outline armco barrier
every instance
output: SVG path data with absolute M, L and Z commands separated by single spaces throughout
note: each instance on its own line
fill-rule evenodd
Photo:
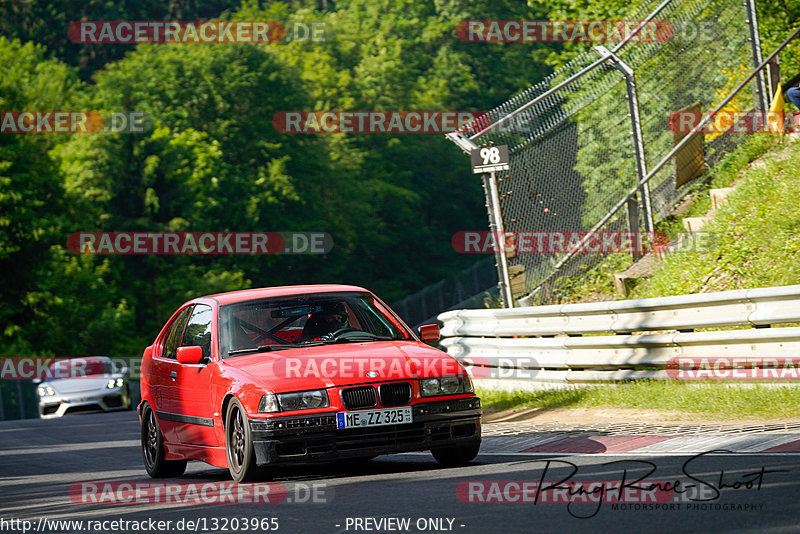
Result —
M 726 378 L 726 370 L 750 369 L 729 374 L 731 379 L 744 379 L 785 381 L 800 378 L 788 372 L 776 373 L 775 369 L 789 368 L 800 375 L 800 327 L 775 325 L 800 322 L 800 285 L 774 287 L 645 299 L 504 309 L 456 310 L 443 313 L 438 318 L 443 324 L 441 346 L 450 354 L 464 363 L 476 379 L 512 379 L 553 385 L 597 383 L 636 379 L 663 379 L 699 375 L 679 372 L 713 367 L 714 373 L 707 378 Z M 730 328 L 736 329 L 696 332 L 697 329 Z

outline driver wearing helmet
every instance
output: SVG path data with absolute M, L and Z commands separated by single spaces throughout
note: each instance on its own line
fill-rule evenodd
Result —
M 345 305 L 340 302 L 326 302 L 322 304 L 322 310 L 314 313 L 308 320 L 305 325 L 301 337 L 301 341 L 308 341 L 320 339 L 337 331 L 348 327 L 348 314 Z

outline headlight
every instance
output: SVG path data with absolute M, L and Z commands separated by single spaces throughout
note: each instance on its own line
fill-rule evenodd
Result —
M 55 391 L 52 387 L 48 385 L 49 386 L 40 386 L 37 388 L 37 392 L 40 397 L 52 396 L 55 395 Z
M 422 396 L 434 396 L 440 393 L 440 383 L 439 379 L 426 379 L 420 381 L 420 388 Z
M 420 380 L 420 390 L 423 397 L 469 393 L 473 393 L 473 388 L 469 377 L 445 377 L 447 378 L 427 379 Z
M 312 390 L 312 391 L 278 394 L 278 400 L 281 411 L 288 411 L 329 407 L 329 400 L 326 390 Z
M 471 380 L 471 377 L 467 376 L 463 378 L 464 392 L 467 393 L 473 393 L 474 389 L 473 384 Z
M 114 379 L 109 379 L 106 387 L 109 389 L 112 389 L 116 387 L 116 380 Z
M 463 387 L 460 379 L 456 378 L 445 378 L 440 381 L 440 385 L 442 393 L 447 394 L 454 394 L 463 391 Z
M 261 398 L 258 409 L 258 413 L 270 413 L 279 411 L 279 410 L 276 398 L 274 394 L 266 394 Z

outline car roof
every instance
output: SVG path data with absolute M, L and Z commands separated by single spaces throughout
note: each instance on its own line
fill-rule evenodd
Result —
M 224 305 L 244 301 L 264 298 L 279 297 L 298 294 L 323 293 L 349 291 L 365 292 L 369 291 L 361 287 L 349 285 L 327 284 L 321 284 L 317 285 L 306 285 L 284 286 L 252 289 L 235 291 L 210 295 L 196 299 L 208 298 L 215 299 L 220 305 Z

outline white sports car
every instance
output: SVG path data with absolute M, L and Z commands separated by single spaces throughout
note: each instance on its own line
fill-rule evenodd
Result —
M 117 367 L 109 357 L 84 357 L 58 361 L 51 366 L 46 379 L 38 383 L 39 413 L 41 418 L 57 418 L 69 413 L 93 411 L 105 411 L 128 410 L 132 408 L 132 403 L 126 367 Z

